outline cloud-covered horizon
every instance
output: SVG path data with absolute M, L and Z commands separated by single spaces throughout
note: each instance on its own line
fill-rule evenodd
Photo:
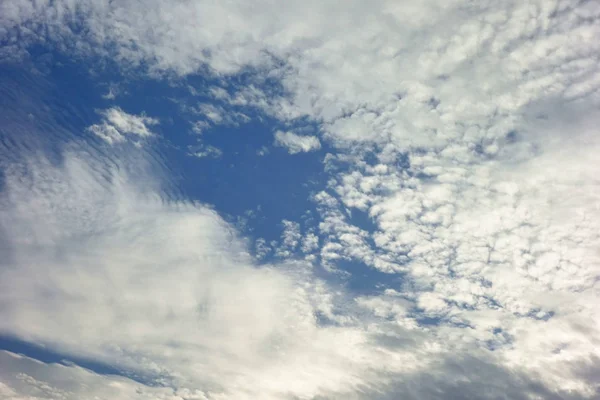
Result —
M 540 0 L 495 2 L 427 1 L 409 5 L 391 1 L 210 3 L 202 0 L 137 2 L 72 1 L 37 2 L 18 0 L 0 4 L 0 63 L 20 67 L 41 81 L 62 56 L 76 61 L 92 81 L 107 71 L 119 71 L 109 82 L 94 82 L 103 92 L 83 96 L 77 124 L 32 94 L 3 85 L 5 112 L 1 113 L 0 250 L 0 334 L 45 346 L 63 355 L 93 360 L 127 371 L 121 376 L 104 375 L 75 365 L 50 364 L 0 349 L 0 399 L 64 398 L 265 399 L 595 399 L 600 394 L 600 289 L 600 180 L 598 176 L 600 141 L 600 6 L 593 2 Z M 225 208 L 200 202 L 176 189 L 184 179 L 202 192 L 223 188 Z M 161 158 L 170 151 L 181 153 L 182 172 Z M 57 131 L 66 138 L 55 155 L 46 146 Z M 238 182 L 228 181 L 237 168 L 249 172 Z M 239 212 L 232 204 L 243 201 L 251 206 Z M 272 197 L 273 210 L 263 207 L 265 197 Z M 266 169 L 269 180 L 252 180 Z

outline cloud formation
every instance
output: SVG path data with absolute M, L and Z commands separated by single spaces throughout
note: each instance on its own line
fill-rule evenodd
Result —
M 290 154 L 296 154 L 302 152 L 309 152 L 318 150 L 321 148 L 321 144 L 319 140 L 316 136 L 303 136 L 290 132 L 277 131 L 274 136 L 275 138 L 275 145 L 286 148 Z
M 594 398 L 598 396 L 599 320 L 600 237 L 598 164 L 600 7 L 594 2 L 566 1 L 500 2 L 426 1 L 411 5 L 393 1 L 357 2 L 257 2 L 249 8 L 239 2 L 178 1 L 165 7 L 157 0 L 140 7 L 138 2 L 43 2 L 13 1 L 0 4 L 0 38 L 11 46 L 1 57 L 27 56 L 27 45 L 47 41 L 80 57 L 112 58 L 124 71 L 137 67 L 154 77 L 167 75 L 181 78 L 205 70 L 223 86 L 208 91 L 217 104 L 201 104 L 198 132 L 241 109 L 261 112 L 289 128 L 307 121 L 318 126 L 319 137 L 278 131 L 274 139 L 291 153 L 316 150 L 325 142 L 332 151 L 325 159 L 328 187 L 312 197 L 321 217 L 303 239 L 296 221 L 287 221 L 279 255 L 319 254 L 315 262 L 333 273 L 348 274 L 342 262 L 357 262 L 399 279 L 358 297 L 318 280 L 302 265 L 257 269 L 229 225 L 205 206 L 165 201 L 161 195 L 110 169 L 110 183 L 93 174 L 106 167 L 86 164 L 78 155 L 69 156 L 65 169 L 51 169 L 42 161 L 34 161 L 31 176 L 9 175 L 2 216 L 4 226 L 19 227 L 11 244 L 10 268 L 3 269 L 3 331 L 163 378 L 173 387 L 198 388 L 206 398 L 396 398 L 400 392 L 407 398 Z M 123 142 L 126 135 L 146 137 L 155 120 L 110 110 L 90 130 L 111 143 Z M 85 332 L 86 343 L 79 343 L 69 333 Z M 110 328 L 123 319 L 122 333 Z M 249 81 L 237 79 L 240 72 L 253 76 Z
M 476 378 L 459 383 L 454 367 L 474 372 L 478 363 L 499 373 L 496 377 L 499 392 L 517 384 L 523 399 L 538 392 L 555 393 L 562 388 L 542 387 L 518 365 L 504 366 L 504 356 L 483 352 L 467 340 L 462 346 L 451 338 L 461 334 L 462 328 L 438 329 L 418 327 L 415 303 L 392 290 L 381 296 L 357 298 L 316 278 L 309 263 L 299 262 L 256 268 L 234 230 L 209 208 L 165 198 L 155 177 L 139 170 L 140 159 L 133 166 L 122 160 L 106 163 L 76 152 L 65 153 L 64 166 L 53 166 L 42 159 L 31 159 L 26 169 L 8 173 L 1 201 L 0 219 L 3 228 L 13 227 L 0 274 L 2 314 L 0 332 L 46 345 L 63 354 L 93 359 L 124 370 L 165 389 L 149 387 L 126 378 L 103 376 L 75 367 L 39 363 L 23 358 L 4 363 L 14 355 L 2 353 L 3 364 L 14 366 L 2 371 L 3 393 L 14 398 L 29 395 L 50 398 L 60 392 L 67 398 L 114 391 L 114 398 L 164 397 L 169 399 L 284 398 L 325 396 L 332 398 L 385 398 L 431 376 L 449 390 L 475 390 Z M 287 222 L 286 247 L 300 245 L 295 224 Z M 426 386 L 407 392 L 408 398 L 421 398 L 430 389 Z M 519 378 L 510 378 L 504 367 L 517 371 Z M 576 363 L 572 367 L 586 370 L 586 364 Z M 539 330 L 551 327 L 540 322 Z M 360 310 L 373 310 L 371 316 Z
M 178 387 L 191 385 L 214 397 L 249 398 L 279 398 L 284 392 L 314 396 L 322 390 L 345 390 L 359 382 L 345 372 L 349 361 L 361 370 L 360 362 L 350 358 L 372 352 L 363 346 L 364 332 L 354 328 L 345 329 L 341 338 L 337 334 L 341 328 L 318 326 L 314 318 L 315 304 L 320 302 L 318 293 L 312 294 L 312 279 L 303 266 L 255 268 L 233 230 L 211 210 L 204 206 L 164 200 L 150 189 L 149 176 L 136 175 L 136 184 L 126 175 L 127 165 L 90 164 L 76 154 L 67 154 L 64 167 L 53 167 L 42 160 L 32 160 L 25 175 L 9 174 L 2 198 L 1 227 L 15 226 L 6 248 L 10 251 L 1 271 L 2 333 L 49 345 L 58 352 L 96 359 L 136 373 L 151 381 L 162 382 Z
M 144 139 L 153 135 L 149 127 L 159 123 L 158 119 L 145 116 L 146 115 L 136 115 L 128 114 L 118 107 L 114 107 L 101 112 L 103 119 L 102 123 L 91 125 L 88 130 L 110 144 L 122 143 L 126 141 L 128 136 L 135 137 L 139 139 Z M 138 140 L 136 143 L 140 143 Z

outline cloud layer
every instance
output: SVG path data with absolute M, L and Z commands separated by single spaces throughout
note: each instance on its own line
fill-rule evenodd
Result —
M 166 199 L 154 177 L 140 172 L 138 159 L 132 167 L 125 161 L 90 163 L 88 155 L 68 152 L 63 166 L 53 166 L 43 159 L 30 159 L 25 171 L 8 174 L 2 198 L 1 227 L 12 229 L 0 277 L 1 332 L 45 345 L 62 354 L 92 359 L 125 370 L 128 375 L 166 387 L 158 390 L 120 377 L 105 377 L 73 367 L 41 364 L 22 358 L 1 375 L 7 398 L 30 395 L 50 398 L 60 391 L 67 398 L 104 393 L 108 384 L 116 398 L 142 398 L 146 395 L 177 399 L 210 398 L 312 398 L 319 395 L 337 398 L 385 398 L 399 392 L 418 398 L 443 388 L 477 393 L 475 370 L 491 369 L 499 392 L 515 385 L 523 399 L 536 393 L 559 393 L 566 381 L 553 388 L 539 386 L 537 374 L 529 376 L 520 364 L 505 355 L 541 350 L 540 346 L 495 355 L 463 335 L 462 328 L 427 328 L 416 325 L 415 304 L 391 290 L 382 295 L 354 298 L 316 278 L 309 263 L 297 262 L 256 268 L 235 231 L 207 207 Z M 542 333 L 554 325 L 526 323 L 527 329 L 538 328 L 537 342 L 540 337 L 559 340 Z M 576 358 L 571 361 L 576 373 L 591 367 Z M 426 386 L 408 389 L 427 380 L 432 377 L 438 389 Z M 290 233 L 288 245 L 296 247 L 299 239 Z M 590 350 L 581 343 L 577 348 L 589 355 Z M 573 330 L 567 334 L 571 342 L 576 336 Z M 95 386 L 79 386 L 90 379 Z M 16 356 L 3 353 L 4 361 Z M 580 341 L 588 336 L 582 332 L 578 336 Z M 436 310 L 433 302 L 426 310 Z M 580 331 L 584 320 L 577 320 Z
M 318 150 L 324 142 L 331 151 L 324 159 L 328 187 L 312 196 L 320 218 L 310 227 L 285 219 L 283 237 L 275 252 L 280 259 L 301 258 L 315 263 L 283 261 L 281 266 L 257 267 L 233 229 L 208 207 L 167 199 L 152 174 L 128 175 L 134 169 L 126 159 L 114 164 L 91 161 L 75 151 L 65 155 L 65 166 L 55 167 L 43 158 L 31 159 L 25 169 L 7 170 L 1 215 L 9 255 L 0 273 L 1 331 L 122 367 L 168 387 L 180 398 L 397 398 L 399 392 L 407 398 L 596 398 L 599 392 L 600 326 L 598 281 L 600 277 L 600 183 L 597 176 L 600 76 L 597 55 L 600 51 L 600 7 L 594 2 L 565 1 L 501 2 L 426 1 L 411 5 L 390 1 L 360 2 L 254 2 L 252 8 L 241 2 L 176 1 L 167 5 L 154 0 L 140 8 L 139 2 L 58 1 L 50 2 L 11 1 L 0 4 L 0 38 L 4 44 L 2 59 L 27 58 L 30 44 L 49 43 L 77 57 L 114 61 L 121 70 L 177 80 L 198 72 L 217 79 L 215 88 L 201 88 L 203 97 L 196 132 L 258 112 L 286 128 L 275 133 L 275 143 L 294 153 Z M 90 130 L 110 143 L 150 136 L 158 120 L 110 108 Z M 361 295 L 316 278 L 318 265 L 334 276 L 348 276 L 343 262 L 356 262 L 397 279 Z M 16 370 L 2 376 L 6 396 L 28 395 L 42 378 L 16 379 Z M 81 374 L 79 370 L 47 364 L 47 381 L 61 382 L 60 374 Z M 315 125 L 318 136 L 297 136 L 303 124 Z M 204 157 L 220 150 L 205 147 L 195 154 Z M 34 361 L 19 358 L 22 369 L 33 369 Z M 127 381 L 123 393 L 137 384 Z M 121 378 L 93 376 L 97 380 Z

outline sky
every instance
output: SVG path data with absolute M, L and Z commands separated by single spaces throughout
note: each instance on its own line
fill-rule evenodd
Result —
M 231 1 L 183 0 L 0 0 L 0 400 L 145 400 L 264 400 L 600 399 L 600 149 L 600 2 L 580 0 L 426 0 L 411 2 L 380 0 Z

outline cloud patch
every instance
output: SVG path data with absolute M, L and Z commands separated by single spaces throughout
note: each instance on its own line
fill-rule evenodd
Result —
M 319 150 L 321 147 L 321 141 L 315 136 L 303 136 L 287 131 L 277 131 L 274 136 L 275 138 L 274 145 L 286 148 L 290 154 L 295 154 L 303 152 L 309 152 Z
M 95 124 L 89 127 L 88 130 L 111 145 L 124 142 L 129 138 L 136 141 L 136 143 L 140 143 L 140 139 L 146 139 L 154 135 L 153 134 L 150 127 L 159 123 L 158 119 L 142 115 L 137 115 L 129 114 L 118 107 L 114 107 L 100 112 L 104 120 L 99 124 Z

